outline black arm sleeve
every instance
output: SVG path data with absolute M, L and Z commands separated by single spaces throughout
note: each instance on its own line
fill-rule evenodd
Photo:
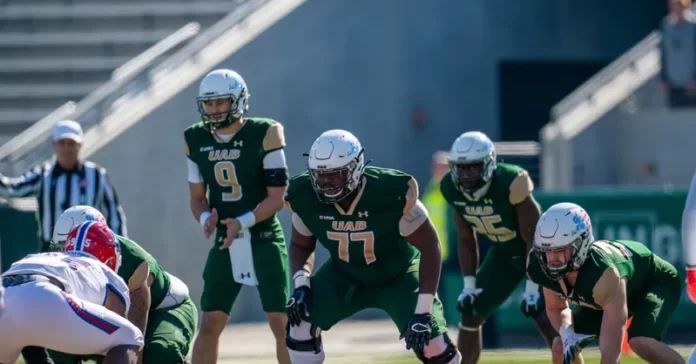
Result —
M 288 172 L 286 168 L 275 168 L 273 169 L 264 169 L 264 182 L 267 187 L 280 187 L 287 186 L 288 182 Z

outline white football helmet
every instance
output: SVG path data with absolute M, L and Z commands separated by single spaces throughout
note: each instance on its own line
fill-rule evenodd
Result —
M 197 98 L 197 106 L 203 122 L 205 126 L 212 130 L 225 127 L 240 119 L 248 109 L 248 102 L 250 95 L 246 84 L 244 80 L 237 72 L 227 69 L 217 69 L 207 74 L 201 81 Z M 206 111 L 203 101 L 214 100 L 216 99 L 230 99 L 231 103 L 229 112 L 226 117 L 218 120 L 211 117 Z
M 347 131 L 334 128 L 323 133 L 315 140 L 310 149 L 308 161 L 308 168 L 312 185 L 320 200 L 326 203 L 333 203 L 341 200 L 357 189 L 361 182 L 365 167 L 364 150 L 359 141 L 354 135 Z
M 534 243 L 533 248 L 542 263 L 542 269 L 552 280 L 560 279 L 566 272 L 579 269 L 585 260 L 594 240 L 590 218 L 586 211 L 578 205 L 573 203 L 559 203 L 552 206 L 542 214 L 536 226 L 534 237 Z M 553 267 L 548 265 L 545 252 L 567 248 L 573 247 L 570 260 L 561 266 Z
M 94 221 L 106 224 L 106 220 L 100 211 L 93 207 L 85 205 L 76 205 L 65 210 L 59 217 L 54 226 L 50 247 L 51 250 L 58 251 L 62 251 L 70 231 L 76 226 L 86 221 Z
M 469 193 L 474 192 L 482 187 L 490 181 L 496 168 L 496 153 L 494 144 L 484 133 L 476 131 L 472 131 L 461 134 L 454 142 L 448 156 L 448 160 L 451 172 L 451 177 L 455 185 L 459 189 L 463 192 Z M 458 168 L 458 166 L 473 164 L 481 163 L 482 167 L 480 175 L 468 175 L 463 171 Z

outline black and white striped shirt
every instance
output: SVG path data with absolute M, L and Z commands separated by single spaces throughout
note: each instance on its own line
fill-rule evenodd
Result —
M 0 175 L 0 195 L 4 197 L 19 197 L 36 196 L 38 201 L 38 214 L 39 238 L 42 243 L 42 250 L 46 249 L 51 239 L 54 224 L 65 209 L 77 205 L 87 205 L 95 207 L 103 213 L 110 228 L 116 233 L 123 236 L 127 235 L 125 214 L 119 203 L 116 193 L 111 184 L 104 168 L 90 161 L 86 161 L 73 170 L 68 171 L 63 169 L 56 163 L 47 163 L 35 167 L 20 177 L 12 178 Z

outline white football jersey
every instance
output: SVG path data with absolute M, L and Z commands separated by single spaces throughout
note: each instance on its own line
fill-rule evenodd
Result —
M 130 305 L 128 285 L 110 268 L 96 259 L 76 252 L 71 253 L 47 253 L 31 254 L 13 264 L 3 275 L 30 274 L 39 274 L 52 277 L 62 282 L 67 292 L 76 296 L 83 300 L 103 306 L 108 290 L 120 296 L 125 304 L 127 311 Z

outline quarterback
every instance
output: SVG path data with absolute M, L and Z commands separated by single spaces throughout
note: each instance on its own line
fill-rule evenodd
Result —
M 244 116 L 248 108 L 249 93 L 246 83 L 238 73 L 225 69 L 218 69 L 205 76 L 201 82 L 197 99 L 201 120 L 185 129 L 185 151 L 187 156 L 191 211 L 202 227 L 206 239 L 214 233 L 214 244 L 210 249 L 203 273 L 204 285 L 201 300 L 203 315 L 199 333 L 194 343 L 192 358 L 194 363 L 202 364 L 215 363 L 217 359 L 219 338 L 228 321 L 230 311 L 242 285 L 258 287 L 261 302 L 276 341 L 277 360 L 281 363 L 289 363 L 285 340 L 285 328 L 287 321 L 285 306 L 289 291 L 289 279 L 287 271 L 287 255 L 283 231 L 275 213 L 282 208 L 288 179 L 287 169 L 283 149 L 285 145 L 283 127 L 276 120 Z
M 459 363 L 460 355 L 447 336 L 442 304 L 435 294 L 440 271 L 440 254 L 438 238 L 424 207 L 418 200 L 418 186 L 412 176 L 396 170 L 377 167 L 366 167 L 363 147 L 355 136 L 344 130 L 329 130 L 320 135 L 311 146 L 308 159 L 308 171 L 292 178 L 285 198 L 292 211 L 292 233 L 290 253 L 290 265 L 293 272 L 294 290 L 288 305 L 289 322 L 287 344 L 292 362 L 296 364 L 321 364 L 325 357 L 321 340 L 321 330 L 328 330 L 336 323 L 365 308 L 379 308 L 388 314 L 405 340 L 407 349 L 412 349 L 423 363 L 442 364 Z M 317 239 L 328 249 L 331 258 L 312 275 Z

